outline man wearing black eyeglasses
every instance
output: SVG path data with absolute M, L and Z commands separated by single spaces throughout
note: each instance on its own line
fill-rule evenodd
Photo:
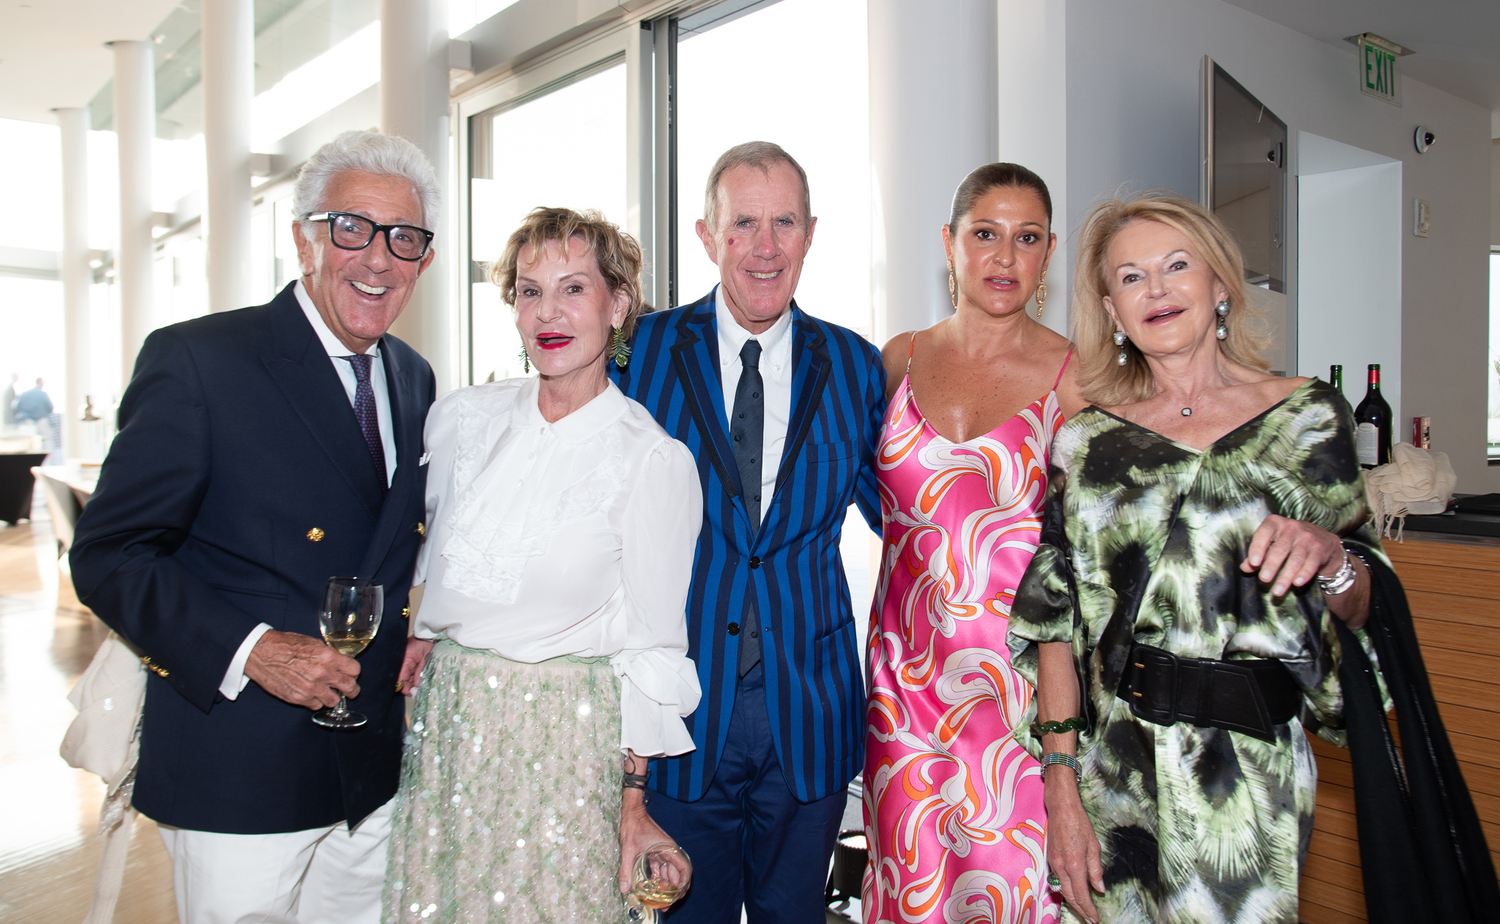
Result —
M 425 533 L 425 468 L 421 429 L 436 388 L 431 368 L 413 349 L 387 333 L 429 264 L 440 194 L 431 165 L 409 141 L 373 132 L 347 132 L 315 153 L 300 173 L 292 198 L 301 277 L 266 305 L 209 316 L 160 329 L 145 340 L 120 408 L 119 431 L 79 525 L 70 560 L 78 596 L 135 649 L 149 669 L 132 805 L 157 822 L 172 859 L 179 917 L 183 924 L 248 920 L 287 922 L 377 922 L 392 799 L 399 774 L 405 708 L 395 688 L 406 640 L 406 604 L 416 553 Z M 357 661 L 323 645 L 318 618 L 324 586 L 331 576 L 360 576 L 384 587 L 384 624 Z M 310 711 L 336 704 L 342 693 L 368 723 L 348 732 L 314 725 Z

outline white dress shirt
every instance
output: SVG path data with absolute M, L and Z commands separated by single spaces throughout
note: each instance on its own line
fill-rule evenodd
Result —
M 752 338 L 759 340 L 762 350 L 758 366 L 763 379 L 763 442 L 760 513 L 763 522 L 771 503 L 776 479 L 783 456 L 790 417 L 793 370 L 792 361 L 791 312 L 787 309 L 765 332 L 753 334 L 741 327 L 715 290 L 716 327 L 718 331 L 720 371 L 726 416 L 732 414 L 735 395 L 743 368 L 740 352 L 746 341 Z M 726 433 L 731 424 L 725 419 Z
M 643 756 L 678 755 L 694 748 L 683 718 L 696 708 L 701 694 L 695 665 L 687 656 L 686 600 L 703 511 L 697 466 L 688 448 L 670 437 L 642 406 L 624 396 L 614 384 L 570 415 L 549 424 L 538 410 L 539 379 L 525 378 L 465 388 L 444 395 L 433 405 L 424 431 L 429 462 L 426 509 L 429 532 L 418 559 L 414 583 L 426 582 L 413 634 L 424 639 L 442 635 L 465 647 L 488 650 L 511 661 L 534 663 L 566 655 L 609 658 L 621 685 L 621 747 Z
M 329 356 L 333 367 L 344 387 L 352 407 L 355 401 L 357 381 L 351 362 L 339 357 L 352 355 L 353 351 L 340 342 L 328 326 L 307 294 L 303 283 L 300 279 L 293 285 L 295 297 Z M 377 343 L 366 352 L 371 358 L 371 384 L 384 453 L 389 487 L 399 461 L 394 440 L 390 401 L 384 368 Z M 239 647 L 225 674 L 219 690 L 226 699 L 234 700 L 249 681 L 244 674 L 244 668 L 253 647 L 271 626 L 262 622 L 250 632 Z
M 352 363 L 339 357 L 351 356 L 354 352 L 340 342 L 328 326 L 306 292 L 302 281 L 298 280 L 294 286 L 294 292 L 299 304 L 329 355 L 331 363 L 343 384 L 351 405 L 355 402 L 357 382 Z M 385 458 L 388 486 L 392 483 L 398 460 L 394 439 L 390 400 L 383 363 L 378 342 L 365 352 L 371 357 L 371 383 Z

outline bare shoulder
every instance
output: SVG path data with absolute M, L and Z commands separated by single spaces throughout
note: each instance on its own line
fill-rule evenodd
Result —
M 1064 353 L 1066 365 L 1055 390 L 1062 413 L 1065 418 L 1071 418 L 1091 403 L 1083 395 L 1078 371 L 1080 364 L 1075 350 L 1071 355 Z M 1067 350 L 1072 352 L 1073 344 L 1065 339 Z
M 1308 382 L 1310 378 L 1299 376 L 1288 377 L 1265 375 L 1263 379 L 1248 384 L 1248 388 L 1259 398 L 1258 403 L 1265 407 L 1269 407 L 1286 399 Z
M 909 331 L 893 336 L 881 350 L 882 361 L 886 375 L 886 399 L 889 400 L 899 386 L 906 373 L 907 366 L 916 332 Z

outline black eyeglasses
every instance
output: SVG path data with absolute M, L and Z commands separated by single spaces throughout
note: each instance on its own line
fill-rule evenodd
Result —
M 388 249 L 393 256 L 406 261 L 421 260 L 426 254 L 434 235 L 432 231 L 408 225 L 390 225 L 380 224 L 358 215 L 344 212 L 329 211 L 305 216 L 307 221 L 328 221 L 330 241 L 336 246 L 346 250 L 362 250 L 371 243 L 377 233 L 384 233 Z

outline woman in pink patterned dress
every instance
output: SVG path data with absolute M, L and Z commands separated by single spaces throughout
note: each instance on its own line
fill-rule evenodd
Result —
M 1010 667 L 1005 638 L 1012 596 L 1038 544 L 1049 445 L 1058 426 L 1083 405 L 1070 364 L 1071 344 L 1026 313 L 1034 295 L 1039 318 L 1046 298 L 1045 272 L 1057 238 L 1050 232 L 1051 200 L 1043 180 L 1022 166 L 1000 163 L 978 168 L 957 189 L 950 223 L 942 227 L 955 314 L 923 331 L 898 335 L 884 349 L 889 398 L 878 461 L 884 521 L 883 552 L 868 648 L 869 682 L 864 797 L 869 854 L 862 903 L 866 923 L 1025 924 L 1057 920 L 1060 901 L 1047 884 L 1043 769 L 1011 735 L 1032 698 L 1032 687 Z

